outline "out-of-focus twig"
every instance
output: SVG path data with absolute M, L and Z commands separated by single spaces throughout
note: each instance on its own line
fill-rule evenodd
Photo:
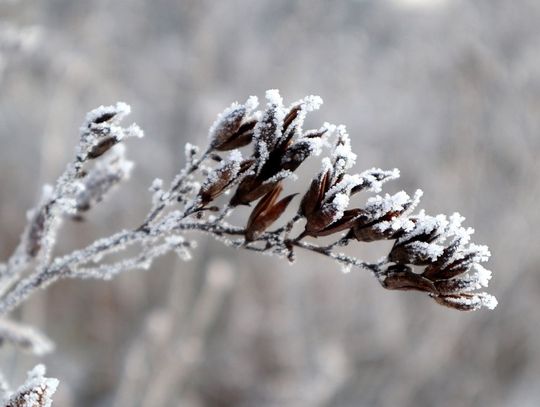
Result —
M 18 347 L 23 350 L 27 351 L 39 356 L 47 354 L 54 350 L 54 345 L 51 340 L 31 326 L 26 325 L 16 322 L 4 319 L 0 319 L 0 343 L 8 342 Z

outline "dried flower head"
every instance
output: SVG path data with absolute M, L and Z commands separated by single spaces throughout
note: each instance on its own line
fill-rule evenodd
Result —
M 495 307 L 496 300 L 478 289 L 486 287 L 491 274 L 480 264 L 488 260 L 490 253 L 486 246 L 469 243 L 473 229 L 461 227 L 464 218 L 458 214 L 430 216 L 423 211 L 414 214 L 423 192 L 419 190 L 411 197 L 405 191 L 370 197 L 363 205 L 351 206 L 351 196 L 361 191 L 380 193 L 385 182 L 399 178 L 399 171 L 374 168 L 358 173 L 352 171 L 357 159 L 345 126 L 325 123 L 317 129 L 303 130 L 306 115 L 320 107 L 322 100 L 316 96 L 308 96 L 286 107 L 278 90 L 268 90 L 266 94 L 267 103 L 262 111 L 257 111 L 257 97 L 250 97 L 244 104 L 234 103 L 219 115 L 209 131 L 210 141 L 206 150 L 189 144 L 186 148 L 187 165 L 165 189 L 161 180 L 152 184 L 153 206 L 143 223 L 132 231 L 126 231 L 67 256 L 51 259 L 55 236 L 64 215 L 78 216 L 99 202 L 112 187 L 127 177 L 132 165 L 124 159 L 122 147 L 113 147 L 126 137 L 143 135 L 135 124 L 125 128 L 120 123 L 130 112 L 130 107 L 122 103 L 96 109 L 88 114 L 80 132 L 80 143 L 75 160 L 34 210 L 20 247 L 6 265 L 0 266 L 0 277 L 11 278 L 34 259 L 40 264 L 35 273 L 12 286 L 0 299 L 0 312 L 6 313 L 23 301 L 34 289 L 61 277 L 111 276 L 125 269 L 148 266 L 155 257 L 171 250 L 180 250 L 166 237 L 189 231 L 201 231 L 215 236 L 230 245 L 260 252 L 268 252 L 293 260 L 295 250 L 309 250 L 336 260 L 347 268 L 355 266 L 371 270 L 385 288 L 426 292 L 439 303 L 460 310 Z M 297 213 L 291 218 L 285 218 L 285 209 L 293 202 L 296 193 L 279 199 L 284 185 L 304 161 L 325 151 L 330 148 L 322 159 L 322 168 L 302 194 Z M 365 262 L 336 251 L 340 246 L 392 239 L 394 243 L 387 257 L 375 263 Z M 112 264 L 94 265 L 107 253 L 121 250 L 138 243 L 143 248 L 138 256 Z M 257 200 L 244 228 L 229 225 L 225 220 L 237 205 L 248 205 Z M 334 236 L 334 244 L 317 245 L 318 238 Z M 292 238 L 291 233 L 297 223 L 303 223 L 303 232 Z M 192 244 L 182 244 L 182 257 L 188 257 Z M 221 196 L 231 193 L 229 203 L 221 201 Z M 272 231 L 271 227 L 280 219 L 282 226 Z M 88 162 L 96 162 L 90 169 L 84 169 Z M 245 148 L 244 156 L 239 150 Z
M 167 188 L 159 178 L 152 183 L 152 208 L 139 226 L 98 240 L 86 247 L 61 256 L 53 256 L 58 231 L 63 220 L 77 218 L 101 202 L 114 186 L 128 178 L 132 164 L 124 158 L 124 148 L 119 144 L 127 137 L 142 137 L 142 131 L 134 124 L 125 128 L 120 123 L 130 112 L 130 107 L 122 103 L 96 109 L 88 114 L 80 130 L 80 140 L 75 157 L 53 186 L 47 187 L 37 207 L 29 213 L 27 226 L 15 251 L 5 264 L 0 264 L 0 314 L 4 315 L 17 307 L 38 289 L 62 278 L 110 278 L 121 272 L 136 268 L 149 268 L 155 258 L 174 251 L 184 260 L 188 260 L 196 244 L 184 235 L 193 232 L 208 233 L 231 247 L 273 254 L 293 262 L 296 250 L 306 250 L 335 260 L 347 271 L 354 267 L 370 270 L 384 288 L 395 290 L 412 290 L 424 293 L 442 305 L 462 311 L 496 307 L 496 299 L 482 290 L 488 286 L 492 274 L 481 265 L 490 258 L 488 247 L 470 242 L 473 230 L 462 226 L 464 219 L 460 214 L 430 216 L 422 210 L 415 214 L 423 191 L 417 190 L 412 197 L 405 192 L 372 196 L 361 205 L 351 205 L 351 196 L 361 191 L 380 193 L 384 183 L 399 178 L 399 171 L 374 168 L 358 173 L 352 171 L 356 160 L 346 128 L 326 123 L 317 129 L 303 130 L 306 114 L 319 108 L 323 100 L 316 96 L 308 96 L 286 108 L 278 90 L 269 90 L 266 94 L 267 103 L 263 111 L 256 111 L 257 99 L 252 97 L 242 105 L 235 102 L 219 116 L 209 131 L 209 144 L 205 150 L 189 144 L 185 148 L 187 162 Z M 302 197 L 295 215 L 287 218 L 286 209 L 298 194 L 294 193 L 280 199 L 284 186 L 303 162 L 323 153 L 322 167 L 306 188 L 298 190 Z M 393 245 L 387 256 L 376 262 L 367 262 L 339 252 L 339 247 L 392 239 Z M 40 397 L 47 403 L 57 384 L 37 373 L 41 394 L 31 385 L 19 390 L 19 396 Z M 226 218 L 240 205 L 248 205 L 258 200 L 243 227 L 229 224 Z M 31 337 L 34 350 L 36 335 L 21 334 L 21 329 L 9 322 L 2 325 L 4 337 L 19 344 Z M 7 405 L 18 405 L 20 397 L 14 395 Z M 303 230 L 294 238 L 293 230 L 299 223 Z M 321 237 L 331 238 L 333 243 L 321 244 Z M 113 261 L 107 256 L 114 252 L 119 260 Z M 222 197 L 228 194 L 233 196 L 227 201 Z M 281 227 L 271 229 L 279 221 Z M 243 155 L 237 148 L 245 148 Z
M 293 172 L 311 155 L 319 153 L 325 131 L 319 132 L 304 132 L 302 128 L 306 113 L 319 108 L 322 102 L 319 97 L 309 96 L 286 109 L 283 105 L 283 101 L 277 90 L 269 90 L 266 95 L 268 102 L 265 110 L 256 124 L 254 130 L 254 147 L 253 158 L 255 162 L 253 172 L 244 178 L 240 183 L 230 202 L 231 206 L 247 205 L 269 192 L 280 182 L 292 176 Z

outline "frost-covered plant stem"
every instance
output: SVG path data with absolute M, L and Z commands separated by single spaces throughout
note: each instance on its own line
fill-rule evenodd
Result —
M 196 231 L 209 234 L 225 242 L 229 246 L 258 252 L 279 253 L 283 254 L 289 250 L 291 246 L 324 255 L 346 265 L 354 266 L 366 269 L 376 273 L 380 272 L 382 263 L 371 263 L 363 262 L 353 257 L 332 251 L 330 247 L 284 238 L 284 233 L 264 233 L 253 242 L 246 244 L 244 238 L 238 238 L 246 233 L 243 228 L 196 222 L 189 222 L 181 221 L 187 215 L 174 212 L 174 216 L 170 216 L 150 228 L 146 223 L 143 229 L 127 230 L 106 238 L 100 239 L 83 249 L 79 250 L 57 259 L 44 269 L 22 280 L 0 300 L 0 314 L 6 314 L 26 300 L 34 291 L 62 278 L 111 278 L 114 274 L 128 269 L 141 268 L 148 268 L 154 258 L 171 250 L 170 244 L 165 243 L 161 246 L 152 246 L 154 250 L 140 252 L 138 256 L 124 260 L 118 263 L 106 264 L 96 267 L 79 267 L 108 254 L 127 249 L 134 244 L 151 244 L 159 237 L 177 232 Z M 256 246 L 260 242 L 265 242 L 264 246 Z M 229 240 L 236 237 L 236 240 Z
M 294 262 L 295 250 L 300 249 L 324 255 L 342 264 L 346 270 L 356 267 L 371 271 L 386 288 L 424 291 L 444 305 L 464 310 L 495 306 L 494 297 L 473 291 L 487 284 L 489 273 L 478 264 L 490 256 L 486 247 L 468 243 L 473 230 L 461 227 L 462 218 L 459 214 L 431 217 L 422 212 L 412 215 L 421 195 L 420 190 L 411 198 L 405 192 L 370 198 L 364 208 L 348 208 L 350 195 L 363 191 L 380 192 L 383 183 L 399 176 L 398 170 L 384 171 L 376 168 L 353 175 L 347 173 L 356 160 L 344 126 L 325 125 L 319 129 L 305 131 L 302 126 L 307 113 L 318 108 L 322 101 L 317 97 L 309 96 L 285 108 L 278 91 L 267 92 L 268 103 L 265 110 L 255 112 L 257 101 L 253 96 L 244 105 L 235 103 L 220 115 L 210 130 L 209 146 L 200 155 L 198 147 L 186 145 L 187 164 L 165 190 L 160 179 L 151 186 L 154 193 L 152 208 L 140 226 L 97 241 L 85 248 L 51 259 L 51 253 L 63 218 L 79 216 L 102 198 L 113 185 L 128 176 L 132 164 L 124 160 L 121 142 L 126 137 L 143 135 L 137 125 L 122 128 L 119 123 L 129 112 L 129 107 L 121 103 L 91 111 L 81 129 L 81 140 L 76 157 L 53 187 L 46 188 L 40 206 L 29 214 L 29 223 L 13 256 L 0 269 L 0 281 L 4 287 L 0 301 L 0 314 L 6 314 L 22 303 L 36 290 L 62 278 L 109 278 L 122 271 L 135 268 L 148 268 L 154 258 L 174 250 L 185 257 L 194 243 L 185 239 L 184 232 L 195 231 L 209 234 L 232 247 L 277 255 Z M 309 156 L 320 154 L 324 147 L 330 147 L 330 155 L 322 160 L 322 169 L 305 193 L 297 213 L 273 232 L 268 230 L 283 214 L 295 195 L 290 195 L 278 201 L 282 185 Z M 394 247 L 388 256 L 376 262 L 366 262 L 339 252 L 337 248 L 359 241 L 368 241 L 395 239 Z M 229 225 L 225 219 L 239 205 L 248 205 L 258 200 L 245 227 Z M 127 249 L 135 245 L 141 246 L 138 255 L 113 263 L 103 262 L 104 256 Z M 238 149 L 250 145 L 254 146 L 251 156 L 244 159 Z M 318 244 L 318 237 L 336 235 L 333 244 Z M 293 229 L 304 220 L 304 231 L 291 238 Z M 21 273 L 33 262 L 37 265 L 26 277 Z M 411 266 L 426 266 L 423 273 L 412 272 Z M 219 202 L 230 191 L 233 197 L 227 202 Z M 232 150 L 227 158 L 220 154 Z
M 278 90 L 269 90 L 265 109 L 257 111 L 257 98 L 251 96 L 245 104 L 234 103 L 219 116 L 210 129 L 208 145 L 201 154 L 196 146 L 186 145 L 186 165 L 165 190 L 161 180 L 156 179 L 150 188 L 153 193 L 151 209 L 139 226 L 96 241 L 86 247 L 61 256 L 52 255 L 63 220 L 82 218 L 87 211 L 100 202 L 115 185 L 129 177 L 133 164 L 124 158 L 124 139 L 143 136 L 137 124 L 122 128 L 121 122 L 130 112 L 130 107 L 123 103 L 91 110 L 80 130 L 80 140 L 75 157 L 53 186 L 45 186 L 39 205 L 28 214 L 28 224 L 14 253 L 0 268 L 0 315 L 8 314 L 38 290 L 62 278 L 92 278 L 109 279 L 123 271 L 139 268 L 148 269 L 156 258 L 174 250 L 183 260 L 188 260 L 196 243 L 185 237 L 192 232 L 204 233 L 234 248 L 275 255 L 293 263 L 297 249 L 325 256 L 341 264 L 345 272 L 357 267 L 370 271 L 386 289 L 423 291 L 440 304 L 463 311 L 496 307 L 495 297 L 478 290 L 488 285 L 491 273 L 480 265 L 491 255 L 487 247 L 469 242 L 474 229 L 462 227 L 463 217 L 458 214 L 429 216 L 423 210 L 413 214 L 423 193 L 419 190 L 411 196 L 404 192 L 372 196 L 360 207 L 350 207 L 350 196 L 362 192 L 380 192 L 384 183 L 399 178 L 399 171 L 373 168 L 354 175 L 348 173 L 356 161 L 345 127 L 326 123 L 318 129 L 304 130 L 304 119 L 308 113 L 319 108 L 323 100 L 316 96 L 309 96 L 285 107 Z M 298 194 L 293 194 L 280 198 L 284 183 L 295 179 L 295 170 L 309 157 L 320 155 L 324 151 L 322 166 L 302 195 L 297 210 L 288 218 L 285 212 Z M 17 344 L 29 343 L 28 347 L 36 353 L 52 349 L 45 337 L 7 320 L 1 324 L 0 337 Z M 376 262 L 367 262 L 338 251 L 342 246 L 391 239 L 394 243 L 388 255 Z M 251 213 L 243 226 L 229 224 L 226 218 L 239 207 L 252 205 Z M 121 260 L 107 262 L 107 255 L 119 253 Z M 321 243 L 322 238 L 331 236 L 331 243 Z M 271 230 L 273 225 L 280 222 L 281 226 Z M 240 149 L 249 154 L 244 158 Z
M 212 150 L 209 147 L 198 159 L 193 157 L 196 153 L 197 149 L 188 144 L 186 147 L 186 155 L 187 161 L 186 166 L 174 180 L 171 185 L 168 191 L 162 193 L 159 197 L 157 201 L 145 220 L 138 230 L 146 230 L 149 226 L 163 211 L 167 206 L 167 202 L 181 191 L 182 187 L 186 181 L 194 172 L 198 170 L 200 165 L 208 158 Z M 189 216 L 194 208 L 192 206 L 185 211 L 184 216 Z

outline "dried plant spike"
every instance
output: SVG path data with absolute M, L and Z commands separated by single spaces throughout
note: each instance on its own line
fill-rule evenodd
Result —
M 353 171 L 357 158 L 345 126 L 325 123 L 317 130 L 302 130 L 306 115 L 320 107 L 322 100 L 316 96 L 308 96 L 286 107 L 278 90 L 273 89 L 266 92 L 267 105 L 257 112 L 257 98 L 251 97 L 243 104 L 234 103 L 219 116 L 210 129 L 208 145 L 202 148 L 187 143 L 185 150 L 186 162 L 168 186 L 158 178 L 151 185 L 151 209 L 138 226 L 99 239 L 85 247 L 61 255 L 55 250 L 60 227 L 65 219 L 81 219 L 85 212 L 102 203 L 104 197 L 118 184 L 128 179 L 133 166 L 125 157 L 124 138 L 142 136 L 144 132 L 135 124 L 124 127 L 120 124 L 130 112 L 130 107 L 124 103 L 100 107 L 89 112 L 79 131 L 79 142 L 73 159 L 53 185 L 45 187 L 42 197 L 34 209 L 28 212 L 28 221 L 17 247 L 5 263 L 0 263 L 0 315 L 4 316 L 18 307 L 40 289 L 64 278 L 90 278 L 109 279 L 122 272 L 139 268 L 148 269 L 157 257 L 174 252 L 184 261 L 191 258 L 195 243 L 188 234 L 197 232 L 207 234 L 235 248 L 271 254 L 292 262 L 298 249 L 329 257 L 349 272 L 353 267 L 371 272 L 385 289 L 419 291 L 443 306 L 462 311 L 496 308 L 497 300 L 485 291 L 493 274 L 482 265 L 491 257 L 488 247 L 471 242 L 472 228 L 462 226 L 464 219 L 460 214 L 430 216 L 423 210 L 415 212 L 423 192 L 419 189 L 411 196 L 404 191 L 368 197 L 353 207 L 350 197 L 357 193 L 380 193 L 386 182 L 398 179 L 400 170 L 373 168 L 357 173 Z M 44 371 L 36 369 L 26 386 L 19 389 L 6 403 L 11 406 L 48 405 L 58 382 L 43 377 Z M 46 337 L 11 321 L 0 322 L 0 334 L 5 340 L 37 353 L 43 353 L 53 347 Z M 394 243 L 388 254 L 379 261 L 369 262 L 339 252 L 340 247 L 349 245 L 352 250 L 363 243 L 390 239 Z M 296 171 L 303 162 L 321 156 L 321 170 L 313 175 L 310 183 L 291 183 L 297 192 L 280 199 L 284 186 L 296 177 Z M 259 200 L 242 226 L 229 223 L 227 217 L 241 205 L 249 205 Z M 285 211 L 297 193 L 302 196 L 298 210 L 289 218 Z M 295 237 L 290 236 L 297 225 L 303 231 Z M 268 230 L 279 219 L 283 226 L 273 230 Z M 332 237 L 331 243 L 323 243 L 321 237 Z M 113 262 L 108 255 L 113 253 L 117 256 Z M 241 154 L 237 147 L 247 147 Z M 24 404 L 25 400 L 33 400 L 33 404 Z
M 50 258 L 61 219 L 66 215 L 76 215 L 98 203 L 106 192 L 129 171 L 125 163 L 113 156 L 118 146 L 109 148 L 113 151 L 97 158 L 96 168 L 83 170 L 81 163 L 96 155 L 94 148 L 111 136 L 119 142 L 128 136 L 141 136 L 142 132 L 135 124 L 123 129 L 119 123 L 129 112 L 129 106 L 122 103 L 96 109 L 88 114 L 80 132 L 81 137 L 75 161 L 61 177 L 33 213 L 20 246 L 6 264 L 0 265 L 0 277 L 9 278 L 0 297 L 0 313 L 4 314 L 15 308 L 37 289 L 61 277 L 109 277 L 121 271 L 150 264 L 153 258 L 174 249 L 170 242 L 163 240 L 166 235 L 197 231 L 208 233 L 230 244 L 250 250 L 267 251 L 288 259 L 294 257 L 294 250 L 307 250 L 333 258 L 345 265 L 368 269 L 386 288 L 427 291 L 440 302 L 451 303 L 450 294 L 474 298 L 477 288 L 487 286 L 488 274 L 480 264 L 489 258 L 487 247 L 470 242 L 471 228 L 461 227 L 463 218 L 458 214 L 430 216 L 421 211 L 413 215 L 422 194 L 420 189 L 411 197 L 403 191 L 369 198 L 362 206 L 349 207 L 351 195 L 361 191 L 380 192 L 384 183 L 398 178 L 400 171 L 375 168 L 359 173 L 350 173 L 356 160 L 345 126 L 325 123 L 319 130 L 303 132 L 301 128 L 306 113 L 318 109 L 323 100 L 311 95 L 286 108 L 277 89 L 266 92 L 267 103 L 263 111 L 255 111 L 257 98 L 251 97 L 244 105 L 232 104 L 216 121 L 210 131 L 211 145 L 202 149 L 189 145 L 188 162 L 166 190 L 161 181 L 153 190 L 153 208 L 139 227 L 97 241 L 88 247 L 61 257 Z M 303 196 L 298 213 L 291 219 L 285 219 L 285 226 L 270 233 L 267 228 L 283 215 L 293 195 L 277 201 L 282 185 L 290 179 L 300 164 L 321 152 L 326 140 L 332 140 L 333 150 L 322 158 L 322 169 L 313 179 L 309 187 L 298 190 Z M 394 246 L 383 262 L 368 263 L 335 251 L 339 246 L 386 239 L 394 240 Z M 88 263 L 99 263 L 104 254 L 121 251 L 135 244 L 144 248 L 140 255 L 114 264 L 87 268 Z M 224 219 L 238 205 L 248 205 L 260 198 L 244 228 L 229 225 Z M 212 146 L 227 149 L 245 135 L 253 145 L 252 154 L 244 158 L 234 150 L 228 158 L 215 155 Z M 336 244 L 325 246 L 304 242 L 308 236 L 314 239 L 335 234 Z M 412 265 L 424 267 L 415 276 L 402 272 L 397 274 L 395 267 L 408 267 Z M 294 239 L 287 236 L 298 221 L 304 221 L 304 232 Z M 35 257 L 39 266 L 24 279 L 20 273 Z M 217 198 L 230 192 L 233 197 L 222 208 Z M 229 239 L 245 236 L 244 244 Z M 262 249 L 255 242 L 262 242 Z M 108 171 L 98 171 L 102 167 Z
M 243 104 L 234 103 L 220 114 L 210 129 L 208 145 L 202 148 L 187 143 L 185 150 L 186 162 L 168 186 L 160 178 L 151 183 L 151 209 L 138 226 L 99 239 L 85 247 L 60 255 L 55 249 L 62 222 L 67 219 L 81 219 L 85 212 L 100 204 L 115 186 L 129 178 L 134 164 L 125 158 L 124 140 L 129 137 L 141 137 L 144 132 L 135 124 L 124 127 L 120 124 L 131 111 L 126 103 L 100 107 L 89 112 L 79 131 L 79 142 L 73 159 L 53 185 L 44 187 L 42 197 L 34 209 L 28 212 L 28 221 L 17 247 L 5 263 L 0 263 L 0 315 L 4 316 L 18 307 L 40 289 L 64 278 L 90 278 L 109 279 L 125 271 L 141 268 L 148 269 L 156 258 L 174 252 L 183 260 L 189 260 L 196 245 L 188 234 L 199 232 L 212 236 L 231 247 L 272 254 L 291 262 L 299 249 L 334 260 L 346 271 L 356 268 L 370 271 L 385 289 L 416 291 L 451 309 L 466 311 L 496 308 L 497 300 L 485 291 L 493 274 L 482 265 L 490 258 L 489 247 L 470 242 L 474 229 L 462 226 L 465 218 L 458 214 L 431 216 L 423 210 L 417 211 L 423 191 L 418 190 L 411 196 L 404 191 L 391 194 L 381 193 L 385 183 L 399 178 L 399 170 L 374 168 L 357 173 L 353 170 L 357 159 L 345 126 L 325 123 L 318 129 L 303 131 L 306 114 L 319 108 L 323 101 L 317 96 L 308 96 L 286 107 L 278 90 L 266 91 L 267 104 L 257 112 L 257 97 L 251 97 Z M 3 399 L 6 406 L 50 406 L 58 380 L 45 378 L 43 367 L 35 367 L 26 384 Z M 52 343 L 43 335 L 21 324 L 3 318 L 0 322 L 0 339 L 37 354 L 52 350 Z M 349 245 L 352 253 L 358 245 L 390 239 L 394 243 L 386 256 L 374 263 L 340 252 L 340 247 Z M 321 169 L 308 183 L 290 183 L 297 191 L 280 199 L 284 186 L 294 179 L 301 164 L 322 154 Z M 247 220 L 238 225 L 229 223 L 227 217 L 241 205 L 250 205 L 258 200 Z M 302 195 L 298 210 L 289 218 L 285 211 L 297 193 Z M 377 193 L 352 206 L 351 195 L 360 193 Z M 292 233 L 297 225 L 303 231 L 293 238 Z M 269 230 L 279 219 L 283 226 Z M 320 238 L 331 236 L 331 243 Z M 114 262 L 108 255 L 115 253 Z

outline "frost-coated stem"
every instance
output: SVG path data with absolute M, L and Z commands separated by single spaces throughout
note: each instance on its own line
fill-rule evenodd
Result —
M 135 123 L 123 128 L 121 122 L 130 112 L 130 106 L 120 102 L 112 106 L 102 106 L 88 113 L 80 129 L 80 138 L 74 159 L 53 186 L 46 186 L 39 204 L 28 215 L 28 223 L 12 256 L 0 266 L 0 315 L 5 315 L 19 306 L 38 290 L 62 278 L 111 278 L 121 272 L 138 268 L 149 268 L 155 258 L 174 251 L 184 260 L 188 260 L 196 243 L 184 237 L 194 231 L 207 234 L 232 248 L 273 255 L 293 263 L 298 249 L 322 255 L 340 264 L 345 272 L 358 268 L 370 271 L 385 289 L 421 291 L 442 305 L 462 311 L 496 308 L 497 302 L 493 296 L 480 290 L 487 287 L 492 274 L 480 264 L 488 260 L 490 253 L 487 247 L 470 242 L 474 229 L 462 226 L 464 219 L 460 214 L 430 216 L 423 210 L 416 212 L 423 192 L 374 195 L 359 207 L 350 206 L 351 197 L 358 192 L 380 193 L 385 182 L 399 178 L 399 171 L 374 168 L 358 173 L 350 173 L 357 161 L 345 126 L 325 123 L 318 129 L 303 129 L 306 115 L 320 107 L 322 100 L 317 96 L 308 96 L 286 107 L 278 91 L 274 89 L 266 92 L 267 104 L 257 112 L 258 99 L 252 96 L 243 104 L 235 102 L 220 114 L 209 130 L 208 146 L 199 155 L 199 147 L 186 144 L 186 164 L 165 191 L 159 178 L 154 181 L 150 189 L 153 193 L 151 208 L 139 227 L 99 239 L 86 247 L 64 255 L 54 255 L 54 250 L 62 221 L 81 219 L 119 183 L 129 178 L 133 163 L 125 159 L 125 139 L 133 137 L 142 138 L 143 132 Z M 390 252 L 379 261 L 371 263 L 337 251 L 339 247 L 386 240 L 394 241 Z M 285 186 L 306 159 L 323 155 L 320 170 L 314 174 L 307 187 L 282 198 Z M 32 338 L 35 352 L 48 348 L 36 345 L 36 335 L 6 320 L 2 325 L 2 336 L 15 344 Z M 56 381 L 42 377 L 45 371 L 39 367 L 28 380 L 33 384 L 46 384 L 50 396 L 56 388 Z M 239 225 L 228 224 L 228 218 L 239 206 L 250 207 L 250 215 Z M 34 388 L 30 385 L 20 389 L 14 400 L 34 393 Z M 121 259 L 110 262 L 106 256 L 117 253 Z M 322 244 L 321 240 L 329 236 L 333 244 Z M 287 207 L 296 206 L 292 216 L 287 214 Z M 127 250 L 137 247 L 136 255 Z
M 0 300 L 0 315 L 5 315 L 21 304 L 36 290 L 44 287 L 61 278 L 109 278 L 116 273 L 136 268 L 145 268 L 145 263 L 174 249 L 174 245 L 166 242 L 156 246 L 151 246 L 150 250 L 142 252 L 137 256 L 112 264 L 104 264 L 97 267 L 84 268 L 82 266 L 94 260 L 99 261 L 103 257 L 109 254 L 126 250 L 134 244 L 144 245 L 145 242 L 159 239 L 160 235 L 165 235 L 180 231 L 195 231 L 207 233 L 219 239 L 241 236 L 245 235 L 245 229 L 228 225 L 224 223 L 217 224 L 189 221 L 180 214 L 175 213 L 150 229 L 145 231 L 139 229 L 123 231 L 109 237 L 100 239 L 83 249 L 75 251 L 68 255 L 58 258 L 47 267 L 21 281 Z M 343 264 L 362 268 L 375 272 L 380 272 L 380 264 L 364 262 L 341 253 L 336 253 L 325 247 L 306 242 L 290 240 L 284 238 L 287 229 L 261 235 L 256 241 L 244 246 L 245 250 L 260 252 L 272 252 L 281 256 L 286 257 L 289 245 L 326 256 Z M 266 246 L 256 246 L 257 242 L 264 242 Z M 181 218 L 177 224 L 173 221 L 179 217 Z M 242 243 L 246 242 L 241 238 Z
M 209 147 L 199 158 L 192 161 L 188 161 L 185 168 L 180 173 L 172 182 L 169 190 L 161 194 L 159 200 L 147 216 L 144 222 L 138 229 L 142 230 L 146 229 L 163 211 L 167 206 L 173 204 L 176 198 L 175 194 L 179 191 L 188 178 L 190 176 L 196 171 L 205 160 L 207 160 L 212 150 Z
M 51 250 L 59 227 L 61 223 L 61 218 L 52 214 L 59 211 L 63 211 L 62 207 L 65 203 L 62 197 L 67 195 L 66 187 L 70 186 L 80 176 L 82 169 L 82 162 L 78 159 L 76 159 L 68 165 L 64 173 L 59 178 L 54 189 L 49 186 L 44 187 L 42 201 L 39 206 L 29 212 L 29 222 L 25 230 L 22 235 L 18 245 L 6 264 L 0 264 L 0 280 L 9 279 L 23 271 L 29 264 L 37 258 L 41 257 L 40 261 L 45 262 L 49 259 Z
M 100 239 L 83 249 L 75 251 L 68 255 L 57 259 L 48 266 L 37 272 L 22 280 L 0 300 L 0 314 L 3 315 L 9 312 L 26 300 L 28 296 L 38 288 L 44 287 L 58 279 L 64 277 L 73 277 L 76 273 L 75 265 L 81 265 L 85 264 L 93 259 L 124 249 L 136 242 L 144 242 L 144 239 L 148 237 L 149 233 L 134 231 L 122 231 L 112 236 Z

